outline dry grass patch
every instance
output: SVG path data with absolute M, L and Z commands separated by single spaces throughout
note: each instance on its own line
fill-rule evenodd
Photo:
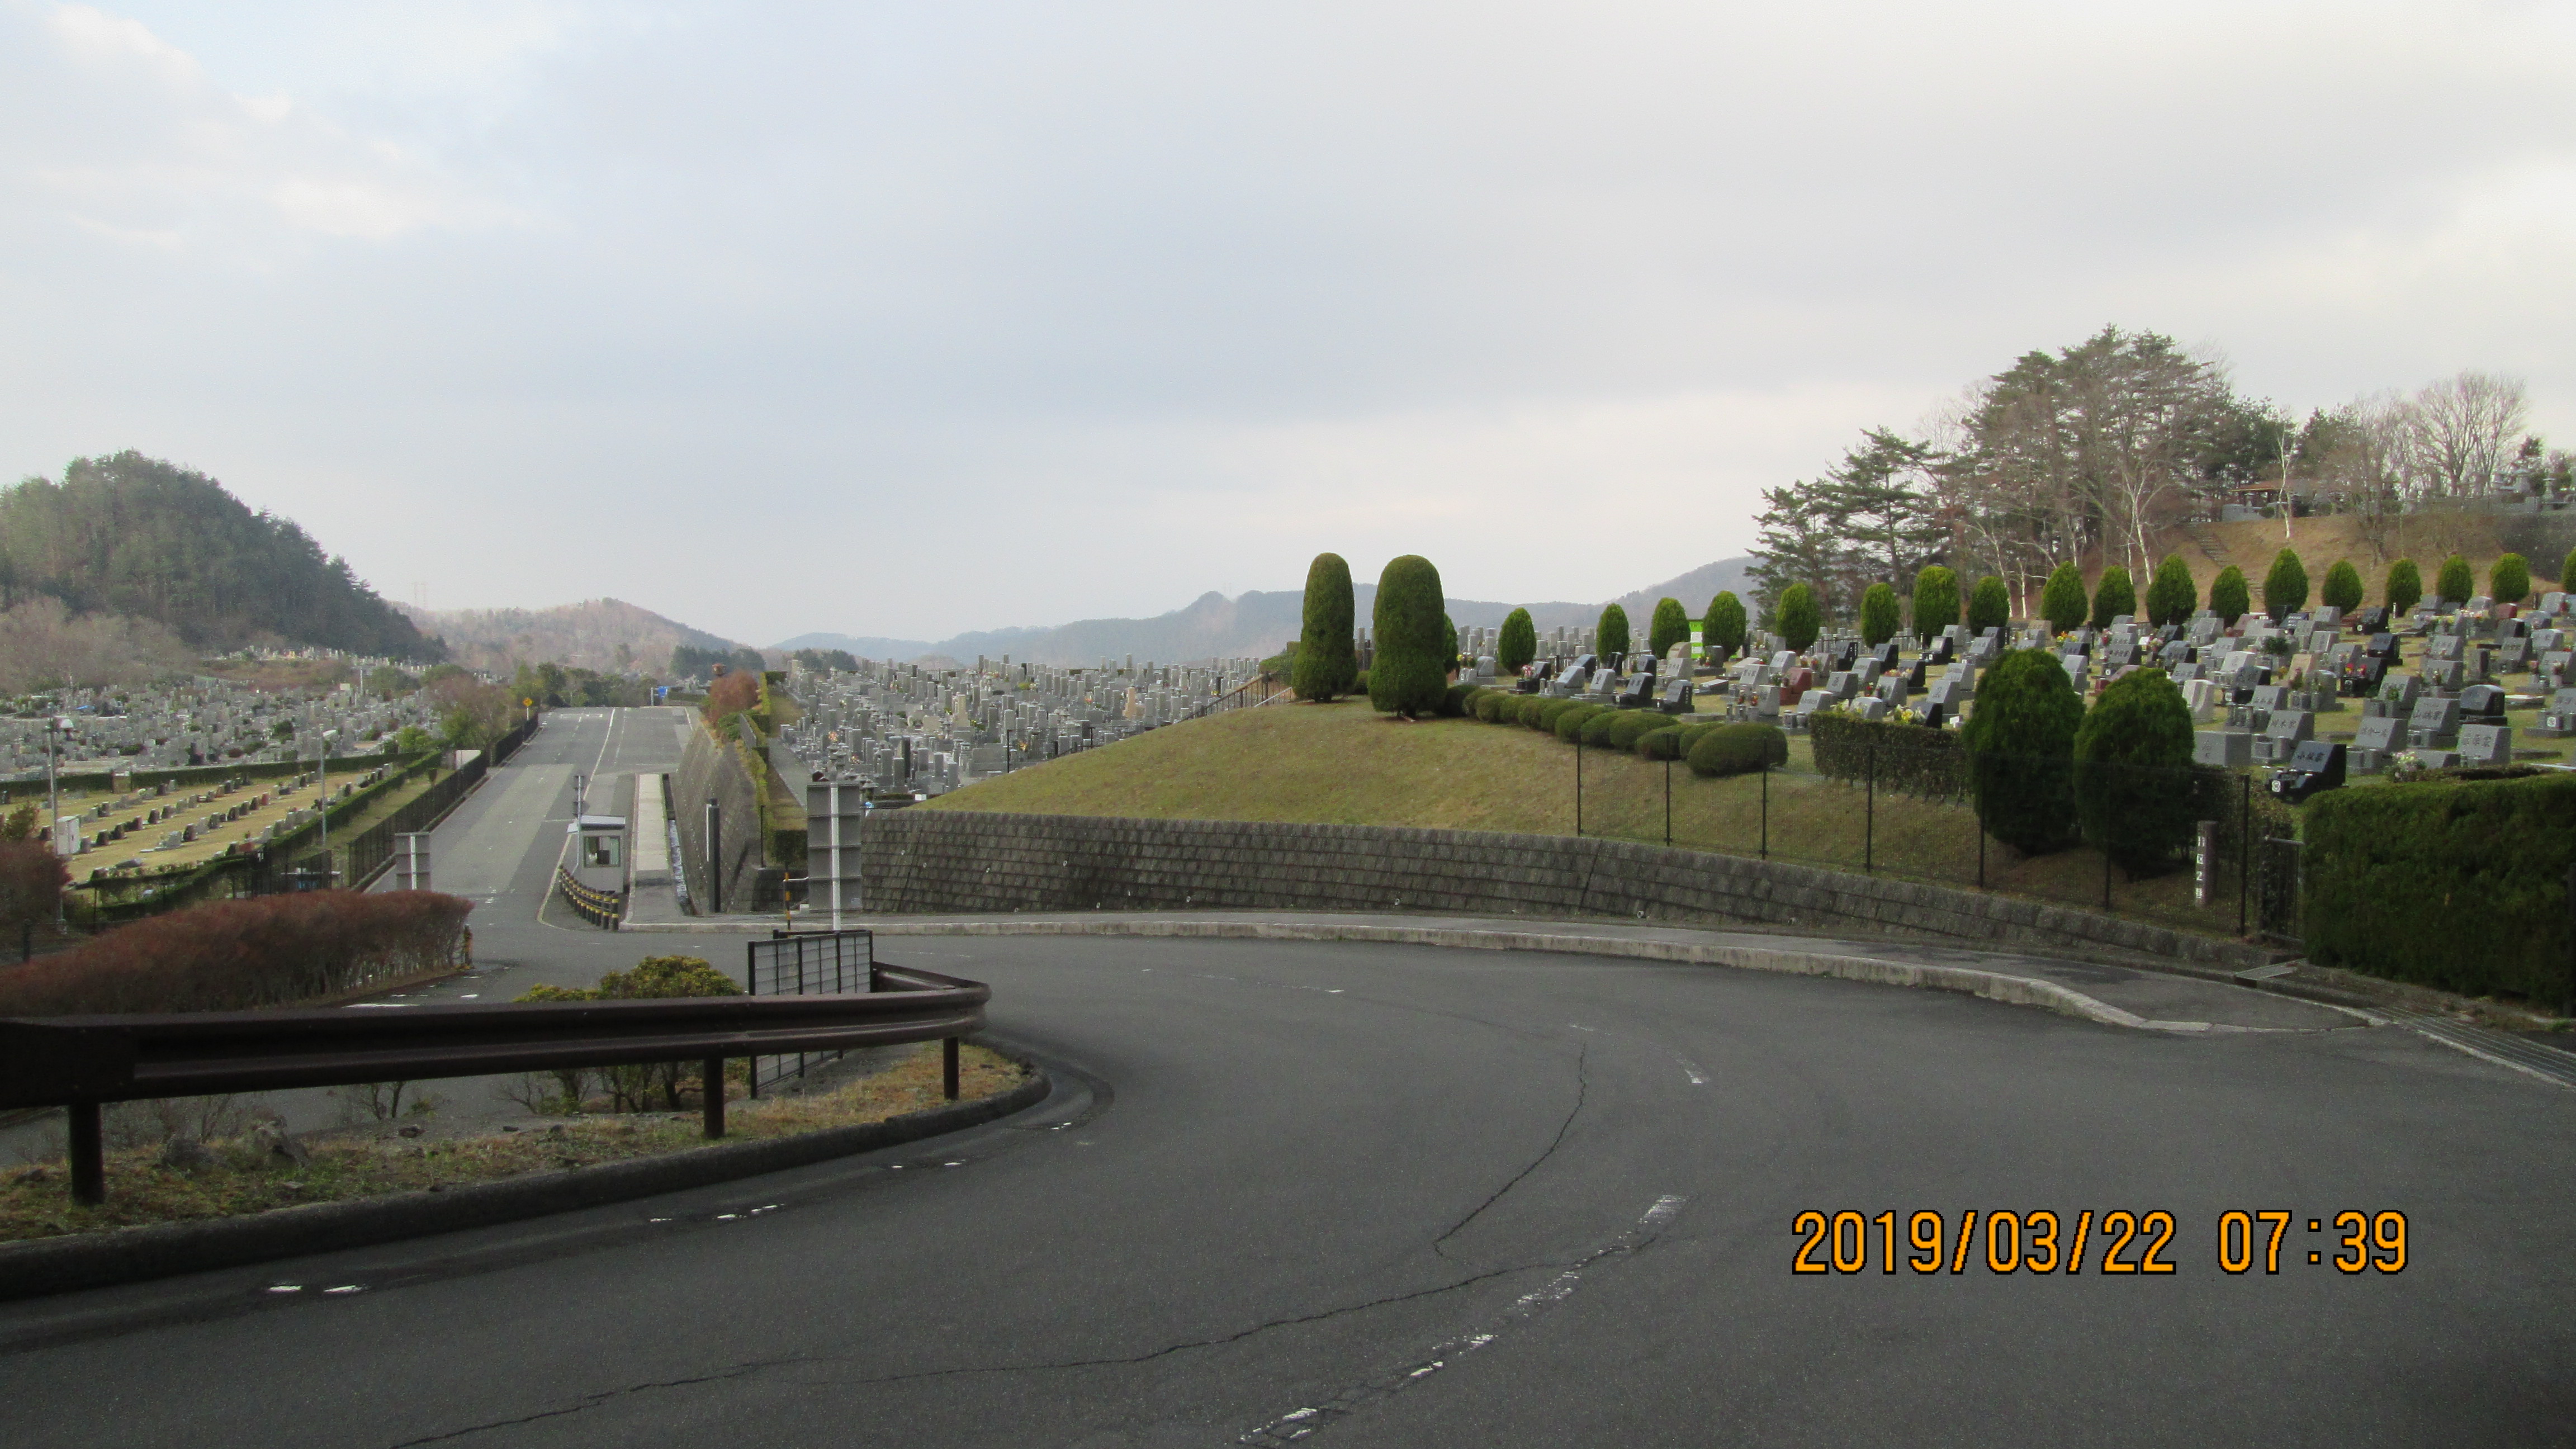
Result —
M 106 1158 L 107 1203 L 94 1209 L 72 1205 L 62 1163 L 44 1163 L 0 1175 L 0 1241 L 28 1240 L 148 1224 L 236 1216 L 291 1206 L 428 1191 L 710 1147 L 692 1113 L 584 1117 L 446 1140 L 401 1135 L 423 1129 L 389 1122 L 305 1144 L 305 1162 L 293 1161 L 257 1132 L 214 1144 L 194 1171 L 169 1164 L 186 1152 L 148 1147 L 111 1151 Z M 924 1044 L 889 1068 L 831 1090 L 728 1104 L 726 1142 L 768 1139 L 878 1122 L 944 1105 L 940 1044 Z M 979 1100 L 1009 1091 L 1028 1079 L 1026 1066 L 971 1043 L 961 1049 L 960 1100 Z

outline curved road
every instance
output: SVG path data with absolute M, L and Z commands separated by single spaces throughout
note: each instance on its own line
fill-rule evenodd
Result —
M 0 1419 L 9 1445 L 1180 1445 L 2507 1444 L 2569 1439 L 2576 1218 L 2564 1188 L 2576 1132 L 2569 1093 L 2387 1029 L 2188 1035 L 2126 1030 L 1951 994 L 1699 967 L 1388 945 L 1019 937 L 887 940 L 882 955 L 993 982 L 995 1031 L 1059 1067 L 1059 1096 L 1011 1123 L 842 1164 L 503 1229 L 0 1308 Z M 1891 1210 L 1901 1255 L 1912 1210 L 1938 1210 L 1945 1259 L 1963 1212 L 2056 1210 L 2063 1250 L 2081 1212 L 2171 1212 L 2170 1274 L 2103 1274 L 2097 1224 L 2080 1273 L 1994 1272 L 1981 1230 L 1961 1270 L 1885 1272 L 1875 1224 L 1861 1272 L 1793 1275 L 1796 1215 Z M 2331 1219 L 2342 1209 L 2407 1214 L 2404 1271 L 2338 1273 Z M 2227 1209 L 2292 1211 L 2276 1274 L 2219 1270 L 2216 1223 Z M 627 957 L 676 942 L 620 937 Z

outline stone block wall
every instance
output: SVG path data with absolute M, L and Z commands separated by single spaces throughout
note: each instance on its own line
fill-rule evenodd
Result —
M 909 913 L 1211 909 L 1440 912 L 1493 916 L 1608 916 L 1681 924 L 1775 925 L 1956 941 L 1993 949 L 2123 951 L 2212 966 L 2242 967 L 2269 959 L 2258 947 L 2028 900 L 1727 855 L 1603 839 L 1386 827 L 1029 815 L 913 809 L 872 813 L 862 828 L 863 901 L 870 912 Z
M 723 881 L 722 904 L 726 913 L 769 909 L 777 906 L 778 872 L 769 868 L 754 785 L 736 750 L 712 737 L 703 726 L 692 720 L 678 768 L 671 773 L 668 807 L 678 827 L 689 898 L 698 913 L 708 913 L 709 886 L 719 873 Z M 706 805 L 711 796 L 717 803 L 722 860 L 711 867 L 707 852 Z

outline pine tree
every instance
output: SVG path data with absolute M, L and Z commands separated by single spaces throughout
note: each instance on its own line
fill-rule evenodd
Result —
M 2114 619 L 2124 615 L 2134 617 L 2138 609 L 2133 580 L 2125 567 L 2111 564 L 2105 568 L 2098 582 L 2092 606 L 2092 623 L 2098 629 L 2107 629 Z
M 1382 574 L 1373 612 L 1374 657 L 1367 676 L 1372 706 L 1381 712 L 1409 717 L 1437 714 L 1445 696 L 1447 677 L 1454 655 L 1443 657 L 1447 623 L 1442 585 L 1436 567 L 1420 556 L 1406 555 L 1390 560 Z
M 1893 588 L 1885 582 L 1874 582 L 1864 593 L 1861 603 L 1861 631 L 1864 642 L 1874 648 L 1894 637 L 1900 626 L 1899 604 Z
M 1536 641 L 1533 621 L 1526 608 L 1514 608 L 1500 628 L 1497 644 L 1497 668 L 1501 673 L 1515 675 L 1530 664 L 1536 655 Z
M 1673 645 L 1687 643 L 1690 635 L 1690 620 L 1683 605 L 1676 599 L 1665 597 L 1656 604 L 1650 622 L 1649 650 L 1659 660 L 1666 658 Z
M 1917 575 L 1912 601 L 1912 629 L 1917 636 L 1926 641 L 1938 636 L 1944 628 L 1958 623 L 1960 619 L 1960 601 L 1956 575 L 1949 568 L 1939 565 L 1924 567 Z
M 2267 573 L 2264 588 L 2265 610 L 2276 623 L 2304 607 L 2309 593 L 2309 582 L 2303 564 L 2291 548 L 2280 550 Z
M 2349 613 L 2360 608 L 2364 595 L 2364 587 L 2357 570 L 2349 560 L 2339 560 L 2330 567 L 2320 590 L 2320 603 Z
M 2250 610 L 2250 589 L 2242 571 L 2230 564 L 2214 579 L 2209 596 L 2209 606 L 2227 627 L 2232 627 Z
M 2394 618 L 2402 617 L 2412 610 L 2424 595 L 2419 568 L 2412 559 L 2400 559 L 2390 565 L 2384 586 L 2383 599 Z
M 2061 565 L 2052 572 L 2043 589 L 2040 612 L 2054 633 L 2062 635 L 2072 632 L 2083 624 L 2089 607 L 2081 572 L 2072 562 Z
M 1350 690 L 1358 673 L 1354 641 L 1354 592 L 1347 562 L 1338 554 L 1327 552 L 1318 554 L 1310 565 L 1303 601 L 1303 626 L 1292 669 L 1292 686 L 1299 700 L 1327 702 Z
M 1596 631 L 1596 651 L 1606 662 L 1629 651 L 1631 640 L 1629 620 L 1623 607 L 1615 603 L 1606 607 L 1600 617 Z
M 1791 585 L 1781 596 L 1777 608 L 1777 622 L 1781 636 L 1790 649 L 1803 652 L 1818 636 L 1821 626 L 1820 613 L 1813 590 L 1805 583 Z
M 1980 578 L 1971 593 L 1968 605 L 1968 627 L 1972 636 L 1981 636 L 1988 627 L 2000 630 L 2009 627 L 2011 603 L 2007 586 L 1999 576 L 1989 575 Z
M 1744 645 L 1747 635 L 1747 616 L 1741 600 L 1731 591 L 1721 591 L 1712 598 L 1704 620 L 1703 643 L 1711 652 L 1711 663 L 1721 663 Z

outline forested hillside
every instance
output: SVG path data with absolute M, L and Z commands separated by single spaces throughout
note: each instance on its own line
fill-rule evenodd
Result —
M 656 673 L 665 669 L 678 647 L 712 650 L 721 658 L 737 647 L 731 642 L 620 600 L 603 598 L 540 609 L 513 608 L 424 611 L 398 605 L 423 631 L 439 638 L 457 664 L 505 674 L 522 663 L 551 662 L 595 671 L 622 672 L 635 665 Z
M 121 615 L 160 623 L 196 649 L 219 649 L 257 642 L 326 647 L 417 660 L 442 658 L 443 651 L 292 521 L 248 508 L 210 477 L 129 451 L 110 457 L 72 461 L 59 482 L 38 476 L 0 492 L 0 608 L 49 597 L 82 614 Z

